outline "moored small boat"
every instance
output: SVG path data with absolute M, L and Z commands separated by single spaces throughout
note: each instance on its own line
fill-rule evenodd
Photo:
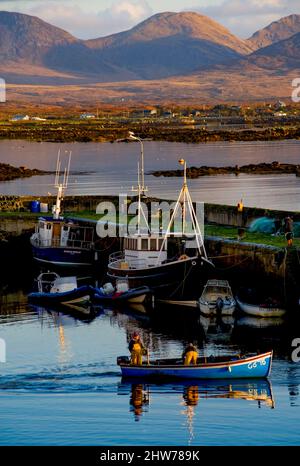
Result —
M 94 288 L 93 302 L 97 303 L 120 304 L 124 303 L 135 304 L 141 304 L 145 302 L 146 298 L 151 295 L 151 290 L 148 286 L 143 286 L 135 288 L 130 289 L 126 281 L 117 281 L 116 288 L 110 283 L 105 284 L 102 288 Z
M 92 292 L 93 288 L 87 285 L 78 287 L 76 277 L 61 277 L 57 274 L 53 272 L 51 273 L 41 273 L 37 279 L 38 292 L 31 292 L 28 296 L 28 300 L 35 303 L 62 304 L 76 305 L 81 306 L 90 302 L 90 296 Z
M 238 296 L 236 300 L 239 307 L 244 313 L 252 316 L 265 318 L 270 317 L 281 317 L 286 314 L 286 309 L 282 308 L 279 304 L 275 303 L 271 303 L 266 302 L 261 304 L 252 304 L 243 302 Z
M 221 316 L 222 315 L 232 315 L 235 310 L 236 306 L 236 301 L 233 296 L 230 285 L 227 280 L 208 280 L 204 288 L 201 296 L 199 300 L 200 312 L 205 315 L 214 315 L 219 312 Z
M 270 352 L 242 358 L 238 356 L 199 358 L 197 365 L 183 365 L 182 359 L 169 359 L 149 361 L 149 364 L 137 365 L 131 365 L 128 357 L 118 357 L 117 362 L 121 369 L 123 377 L 139 377 L 162 378 L 205 379 L 227 379 L 250 378 L 265 378 L 269 376 L 271 369 L 273 351 Z

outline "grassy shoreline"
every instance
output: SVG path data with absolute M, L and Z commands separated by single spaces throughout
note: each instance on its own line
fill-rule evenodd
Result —
M 204 229 L 205 237 L 212 237 L 219 238 L 226 240 L 238 241 L 242 244 L 247 243 L 259 244 L 265 246 L 270 246 L 282 249 L 286 247 L 287 243 L 284 235 L 274 236 L 268 233 L 251 232 L 246 227 L 244 235 L 239 241 L 238 239 L 238 228 L 230 226 L 211 224 L 206 224 Z M 33 213 L 28 211 L 20 212 L 0 212 L 0 221 L 6 219 L 11 221 L 20 219 L 36 221 L 44 213 Z M 103 216 L 90 211 L 75 212 L 68 211 L 65 215 L 70 218 L 76 218 L 84 220 L 90 220 L 93 222 L 100 220 Z M 300 238 L 294 238 L 293 245 L 298 249 L 300 249 Z M 126 223 L 127 218 L 117 217 L 117 222 Z M 105 216 L 105 220 L 114 223 L 114 218 L 109 219 Z M 44 215 L 51 215 L 51 211 L 49 213 Z

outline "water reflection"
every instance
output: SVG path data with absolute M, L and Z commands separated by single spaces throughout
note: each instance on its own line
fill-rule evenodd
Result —
M 95 309 L 94 307 L 90 306 L 81 307 L 81 306 L 70 305 L 66 305 L 45 307 L 29 304 L 29 308 L 36 312 L 40 320 L 42 325 L 47 322 L 57 327 L 61 325 L 69 325 L 73 326 L 78 321 L 83 322 L 90 323 L 101 313 L 102 309 L 100 308 Z
M 7 315 L 26 312 L 27 296 L 22 290 L 10 291 L 8 285 L 2 284 L 0 287 L 0 311 L 1 315 Z
M 130 411 L 134 412 L 134 417 L 135 421 L 139 421 L 140 417 L 145 410 L 145 409 L 149 404 L 150 400 L 149 387 L 144 387 L 144 385 L 142 384 L 132 384 L 131 388 L 130 403 Z
M 197 380 L 185 381 L 176 381 L 163 384 L 143 383 L 143 380 L 133 380 L 132 382 L 123 378 L 118 387 L 118 395 L 127 395 L 129 398 L 129 411 L 133 413 L 133 417 L 134 421 L 138 421 L 150 410 L 150 404 L 159 404 L 159 398 L 168 395 L 175 408 L 177 404 L 176 399 L 179 400 L 179 413 L 184 416 L 184 425 L 186 426 L 188 434 L 188 445 L 192 444 L 194 437 L 194 426 L 196 410 L 199 406 L 200 399 L 219 399 L 242 400 L 249 402 L 256 402 L 258 408 L 266 407 L 271 409 L 275 409 L 275 401 L 270 380 L 256 380 L 250 379 L 226 381 L 201 381 Z
M 194 425 L 195 407 L 197 406 L 199 398 L 199 387 L 196 385 L 192 385 L 185 388 L 183 392 L 183 400 L 182 404 L 185 405 L 185 409 L 181 412 L 186 418 L 186 424 L 188 431 L 188 445 L 191 445 L 194 438 Z
M 260 329 L 276 327 L 281 326 L 285 323 L 285 319 L 281 317 L 267 317 L 267 318 L 248 316 L 242 316 L 244 317 L 240 317 L 237 321 L 237 326 L 241 326 L 251 328 L 255 328 Z

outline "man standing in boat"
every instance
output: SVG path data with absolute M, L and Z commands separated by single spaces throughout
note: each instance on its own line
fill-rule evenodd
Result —
M 190 342 L 184 351 L 182 356 L 184 359 L 184 365 L 197 364 L 197 360 L 198 356 L 197 348 L 191 343 Z
M 142 357 L 144 353 L 145 349 L 144 345 L 140 338 L 139 334 L 135 331 L 132 336 L 132 338 L 129 344 L 129 350 L 131 354 L 131 364 L 134 365 L 142 365 Z

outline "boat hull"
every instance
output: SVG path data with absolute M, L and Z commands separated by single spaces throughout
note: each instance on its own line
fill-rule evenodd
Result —
M 281 308 L 270 307 L 270 308 L 257 305 L 248 304 L 241 301 L 237 298 L 237 303 L 240 309 L 246 314 L 257 317 L 261 317 L 265 318 L 270 317 L 281 317 L 286 314 L 286 310 Z
M 190 301 L 194 296 L 197 300 L 199 296 L 199 284 L 206 282 L 208 274 L 213 268 L 212 264 L 204 260 L 199 255 L 188 259 L 175 261 L 158 266 L 140 269 L 124 269 L 115 267 L 111 264 L 108 265 L 108 270 L 107 274 L 110 280 L 124 279 L 128 280 L 130 288 L 135 288 L 143 286 L 148 286 L 156 297 L 168 297 L 168 299 L 177 300 L 188 298 Z
M 101 293 L 99 289 L 95 289 L 95 293 L 92 300 L 96 303 L 124 304 L 128 303 L 137 304 L 142 304 L 151 293 L 150 288 L 144 286 L 136 289 L 132 289 L 125 292 L 119 294 L 107 295 Z
M 40 247 L 32 246 L 33 256 L 35 260 L 41 263 L 53 265 L 57 266 L 72 267 L 77 266 L 89 266 L 93 265 L 94 261 L 94 252 L 91 250 L 84 250 L 73 248 L 69 248 L 47 247 L 44 248 Z
M 91 287 L 87 286 L 83 286 L 74 290 L 66 292 L 57 293 L 53 293 L 33 292 L 28 295 L 28 300 L 33 303 L 59 304 L 83 305 L 90 302 Z
M 272 361 L 272 352 L 268 352 L 263 354 L 244 359 L 238 359 L 226 362 L 194 365 L 187 366 L 181 365 L 158 365 L 152 364 L 139 366 L 127 364 L 120 364 L 123 377 L 168 378 L 193 379 L 231 379 L 254 378 L 266 378 L 270 374 Z
M 207 316 L 217 315 L 218 311 L 217 306 L 215 305 L 207 305 L 200 302 L 199 305 L 201 313 Z M 231 305 L 224 305 L 220 313 L 221 316 L 225 315 L 227 316 L 231 316 L 234 312 L 236 308 L 236 307 L 235 303 Z

